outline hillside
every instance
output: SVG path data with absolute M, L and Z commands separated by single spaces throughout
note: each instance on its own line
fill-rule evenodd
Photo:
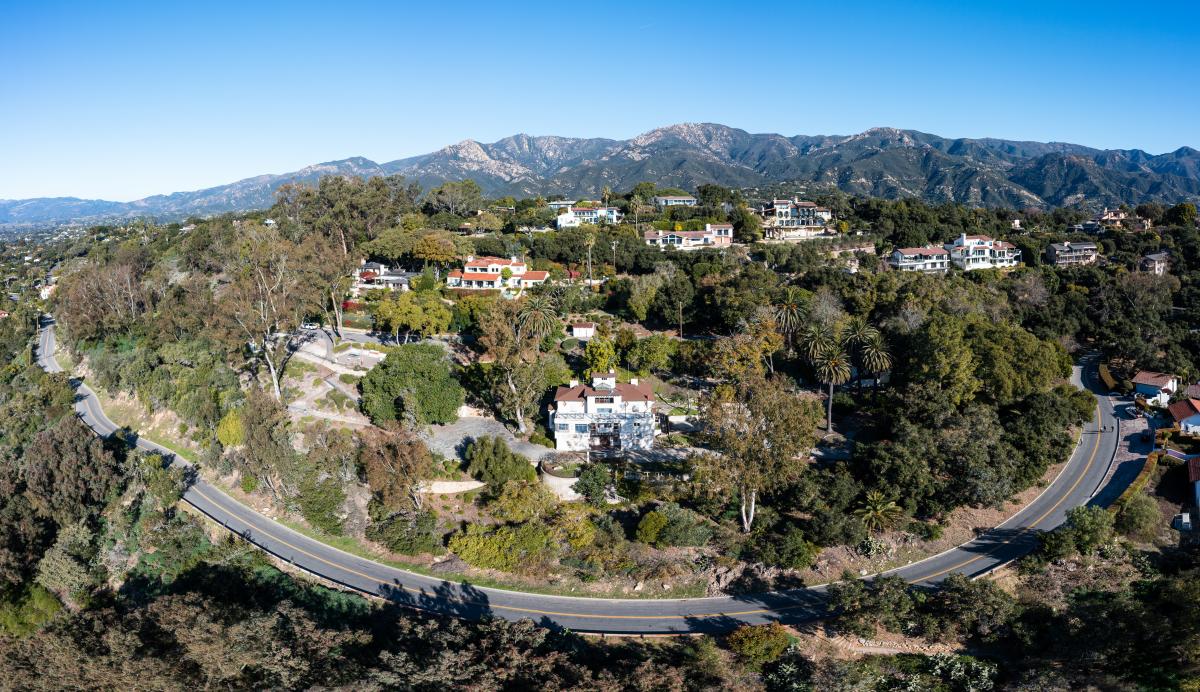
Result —
M 1158 156 L 1138 150 L 1100 150 L 1074 144 L 982 139 L 950 139 L 910 130 L 876 128 L 851 136 L 792 136 L 756 134 L 717 124 L 682 124 L 656 129 L 628 140 L 515 135 L 490 144 L 467 140 L 424 155 L 382 163 L 356 157 L 313 165 L 295 172 L 255 177 L 203 190 L 154 196 L 128 203 L 62 198 L 0 201 L 0 225 L 20 226 L 152 216 L 164 220 L 270 206 L 276 188 L 287 182 L 312 182 L 328 174 L 367 176 L 398 174 L 417 180 L 427 188 L 448 180 L 474 178 L 489 195 L 536 195 L 594 196 L 604 188 L 623 191 L 642 181 L 689 189 L 706 182 L 733 187 L 754 187 L 772 183 L 794 182 L 839 189 L 849 193 L 889 198 L 916 197 L 935 202 L 952 201 L 975 206 L 1036 207 L 1075 205 L 1089 208 L 1154 201 L 1169 203 L 1200 197 L 1200 152 L 1187 146 Z

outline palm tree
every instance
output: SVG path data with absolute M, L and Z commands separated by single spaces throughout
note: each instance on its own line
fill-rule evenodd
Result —
M 830 329 L 820 322 L 810 322 L 802 327 L 799 331 L 799 341 L 802 354 L 810 363 L 815 362 L 816 357 L 825 349 L 838 345 L 840 340 Z
M 554 331 L 560 324 L 557 309 L 553 301 L 549 296 L 538 294 L 530 294 L 522 303 L 517 313 L 517 322 L 520 330 L 532 336 L 538 341 Z
M 876 387 L 880 374 L 890 369 L 892 365 L 892 358 L 882 335 L 877 330 L 873 337 L 860 345 L 860 354 L 864 368 L 872 375 Z
M 879 335 L 878 330 L 868 322 L 865 316 L 853 316 L 848 319 L 844 328 L 842 335 L 846 343 L 850 345 L 860 346 Z
M 853 512 L 863 523 L 868 530 L 873 532 L 880 531 L 894 525 L 903 514 L 903 509 L 878 490 L 873 490 L 866 493 L 863 504 Z
M 849 380 L 851 373 L 850 359 L 842 345 L 836 339 L 832 339 L 821 347 L 810 359 L 819 379 L 828 385 L 827 418 L 826 431 L 832 433 L 832 407 L 834 386 L 843 384 Z
M 774 316 L 779 329 L 787 339 L 789 353 L 792 349 L 792 339 L 794 334 L 800 330 L 801 324 L 807 315 L 807 303 L 804 298 L 804 291 L 795 286 L 786 286 L 779 300 L 773 307 Z

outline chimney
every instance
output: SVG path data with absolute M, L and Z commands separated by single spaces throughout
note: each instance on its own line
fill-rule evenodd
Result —
M 571 379 L 569 382 L 569 386 L 570 388 L 574 388 L 578 386 L 579 384 L 579 380 L 575 379 Z
M 637 378 L 631 378 L 630 380 L 630 384 L 636 387 L 639 383 L 639 379 Z

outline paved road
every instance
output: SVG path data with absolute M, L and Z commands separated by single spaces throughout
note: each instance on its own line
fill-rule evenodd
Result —
M 726 631 L 740 624 L 779 621 L 796 624 L 825 614 L 825 587 L 728 597 L 685 599 L 595 599 L 552 596 L 477 587 L 396 569 L 334 549 L 290 530 L 243 505 L 199 479 L 186 490 L 183 499 L 204 514 L 260 548 L 301 569 L 357 590 L 430 611 L 471 618 L 491 615 L 508 619 L 529 618 L 540 624 L 587 632 L 658 634 Z M 1083 438 L 1062 474 L 1034 501 L 1003 524 L 972 541 L 947 552 L 893 571 L 914 584 L 935 584 L 954 571 L 977 577 L 1029 551 L 1036 543 L 1036 532 L 1060 525 L 1068 508 L 1087 503 L 1105 478 L 1119 436 L 1115 431 L 1100 432 L 1102 426 L 1114 426 L 1112 400 L 1099 394 L 1096 417 L 1085 427 Z M 105 416 L 90 388 L 79 382 L 76 408 L 82 420 L 100 435 L 110 435 L 118 428 Z M 53 323 L 47 319 L 40 335 L 39 362 L 47 371 L 62 371 L 53 357 L 55 347 Z M 170 450 L 138 438 L 137 447 L 171 456 Z M 1092 364 L 1087 362 L 1088 388 L 1095 388 Z M 1076 368 L 1076 382 L 1085 368 Z

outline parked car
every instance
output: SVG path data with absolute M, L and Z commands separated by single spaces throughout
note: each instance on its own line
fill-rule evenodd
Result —
M 317 330 L 321 328 L 321 326 L 319 323 L 311 322 L 305 322 L 300 325 L 302 330 Z

